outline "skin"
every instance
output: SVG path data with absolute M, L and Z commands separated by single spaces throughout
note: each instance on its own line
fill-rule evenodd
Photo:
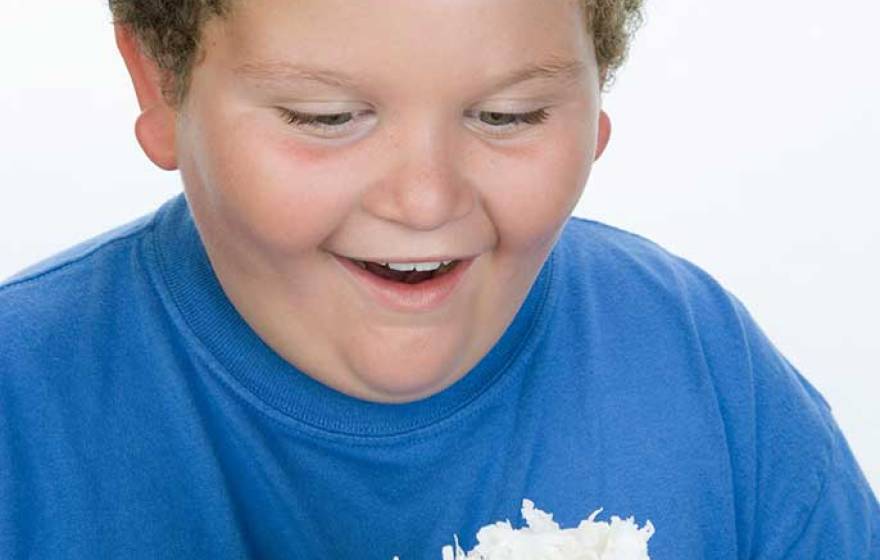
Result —
M 599 69 L 576 2 L 565 0 L 252 0 L 240 4 L 228 19 L 208 22 L 203 39 L 206 53 L 194 68 L 186 103 L 177 111 L 161 99 L 157 67 L 139 51 L 125 27 L 116 27 L 117 42 L 133 82 L 142 112 L 136 123 L 136 135 L 147 156 L 163 170 L 179 169 L 198 229 L 222 287 L 241 316 L 269 346 L 290 363 L 331 388 L 365 400 L 390 403 L 418 400 L 439 392 L 464 376 L 496 343 L 515 316 L 586 185 L 592 165 L 607 145 L 611 125 L 601 106 Z M 393 311 L 372 300 L 332 254 L 361 258 L 479 255 L 453 297 L 439 310 L 415 313 Z M 345 73 L 358 79 L 358 87 L 339 87 L 305 81 L 258 80 L 235 70 L 269 61 L 306 64 Z M 584 72 L 568 79 L 531 80 L 504 88 L 497 87 L 499 76 L 553 58 L 580 61 Z M 288 123 L 277 107 L 315 114 L 351 113 L 340 134 Z M 542 124 L 510 125 L 487 113 L 524 113 L 547 107 L 548 117 Z M 269 75 L 281 75 L 276 65 Z

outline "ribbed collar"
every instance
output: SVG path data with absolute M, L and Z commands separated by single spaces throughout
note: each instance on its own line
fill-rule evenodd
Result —
M 551 253 L 538 275 L 525 301 L 500 339 L 484 358 L 460 380 L 439 393 L 415 402 L 400 404 L 375 403 L 351 397 L 316 381 L 289 363 L 263 342 L 243 319 L 226 296 L 211 266 L 195 225 L 185 196 L 180 194 L 165 203 L 157 212 L 153 248 L 160 273 L 174 306 L 171 313 L 179 313 L 197 339 L 236 383 L 265 403 L 291 418 L 319 430 L 356 436 L 382 436 L 400 434 L 425 427 L 447 417 L 476 400 L 504 375 L 538 318 L 550 288 L 555 251 Z

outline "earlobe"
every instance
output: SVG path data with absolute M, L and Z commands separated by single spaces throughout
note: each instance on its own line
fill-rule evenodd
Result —
M 170 116 L 171 123 L 169 125 L 169 111 L 163 106 L 156 105 L 142 111 L 141 115 L 137 118 L 135 128 L 135 135 L 144 152 L 153 163 L 162 169 L 169 171 L 177 169 L 177 162 L 173 112 Z
M 148 158 L 156 165 L 165 170 L 177 170 L 176 143 L 176 111 L 168 105 L 162 93 L 161 72 L 155 63 L 143 53 L 137 40 L 129 28 L 120 24 L 115 24 L 116 42 L 132 81 L 142 114 L 136 119 L 135 132 L 138 141 Z
M 605 111 L 601 109 L 599 116 L 597 145 L 594 160 L 598 160 L 605 150 L 609 141 L 611 133 L 611 124 L 610 119 Z

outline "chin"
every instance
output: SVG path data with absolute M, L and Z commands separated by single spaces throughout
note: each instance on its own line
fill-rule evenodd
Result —
M 375 394 L 370 399 L 378 402 L 395 403 L 401 403 L 417 401 L 431 396 L 441 391 L 445 386 L 438 382 L 440 380 L 434 380 L 434 383 L 423 383 L 413 384 L 410 379 L 400 384 L 386 384 L 382 386 L 374 387 Z
M 369 394 L 356 396 L 377 402 L 397 403 L 410 402 L 423 399 L 441 391 L 450 384 L 449 375 L 442 373 L 428 373 L 416 374 L 417 369 L 391 371 L 386 369 L 378 372 L 361 372 L 360 378 Z

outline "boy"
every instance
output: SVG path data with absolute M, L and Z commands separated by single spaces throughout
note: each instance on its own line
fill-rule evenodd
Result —
M 652 558 L 877 558 L 880 553 L 880 508 L 822 397 L 772 345 L 739 301 L 699 268 L 638 236 L 590 220 L 568 219 L 611 135 L 609 118 L 601 109 L 601 90 L 624 57 L 627 35 L 640 10 L 639 1 L 501 0 L 282 0 L 158 2 L 112 1 L 118 43 L 141 107 L 135 133 L 147 156 L 160 168 L 181 171 L 185 191 L 152 214 L 18 274 L 0 289 L 0 558 L 436 558 L 455 533 L 469 550 L 477 528 L 500 519 L 515 519 L 525 497 L 568 527 L 595 509 L 654 523 Z

